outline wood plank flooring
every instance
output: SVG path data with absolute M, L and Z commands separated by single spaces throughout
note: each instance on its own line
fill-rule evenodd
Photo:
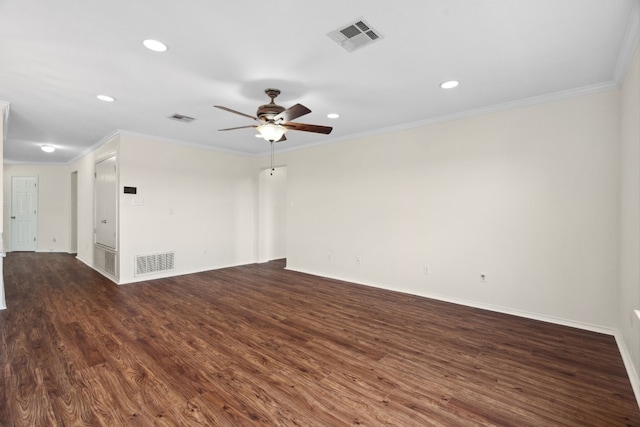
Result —
M 613 337 L 362 286 L 286 271 L 282 261 L 233 268 L 121 286 L 116 286 L 68 254 L 10 253 L 5 260 L 5 284 L 8 309 L 0 312 L 0 425 L 7 426 L 387 426 L 640 426 L 640 413 Z

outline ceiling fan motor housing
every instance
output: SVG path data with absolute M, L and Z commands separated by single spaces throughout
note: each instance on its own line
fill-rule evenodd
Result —
M 286 109 L 285 108 L 274 103 L 274 99 L 282 92 L 278 89 L 269 88 L 265 90 L 266 95 L 270 97 L 271 101 L 269 104 L 261 105 L 258 109 L 256 114 L 258 118 L 267 122 L 272 121 L 273 117 L 274 117 Z
M 298 123 L 291 121 L 312 112 L 310 109 L 301 104 L 296 104 L 289 108 L 285 108 L 276 104 L 274 100 L 281 92 L 277 89 L 269 88 L 264 91 L 271 100 L 269 104 L 261 105 L 258 109 L 255 117 L 220 105 L 214 105 L 214 107 L 260 122 L 260 125 L 252 125 L 229 128 L 218 130 L 225 131 L 246 128 L 258 128 L 258 131 L 264 136 L 263 130 L 268 128 L 272 129 L 277 128 L 281 133 L 282 138 L 276 138 L 276 134 L 272 135 L 275 142 L 284 140 L 284 133 L 288 130 L 293 130 L 326 134 L 331 133 L 333 127 Z
M 276 104 L 272 102 L 272 103 L 260 106 L 258 109 L 256 114 L 259 119 L 266 121 L 271 121 L 274 117 L 286 109 L 285 108 Z

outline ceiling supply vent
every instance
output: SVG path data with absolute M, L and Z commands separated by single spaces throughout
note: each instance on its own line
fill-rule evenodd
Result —
M 169 118 L 174 120 L 182 122 L 189 123 L 195 120 L 195 118 L 180 114 L 176 113 L 169 117 Z
M 135 274 L 136 276 L 153 273 L 173 270 L 175 267 L 174 262 L 175 256 L 175 252 L 164 253 L 149 255 L 137 255 L 135 258 L 135 263 L 136 267 Z
M 354 22 L 350 23 L 335 30 L 327 34 L 331 39 L 335 41 L 348 51 L 351 52 L 362 47 L 370 44 L 383 38 L 379 31 L 374 29 L 363 19 L 359 19 Z

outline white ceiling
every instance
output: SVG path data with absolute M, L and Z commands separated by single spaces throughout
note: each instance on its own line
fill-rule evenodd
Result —
M 4 153 L 5 162 L 69 163 L 109 134 L 121 130 L 156 136 L 163 139 L 252 155 L 268 153 L 268 143 L 255 138 L 252 128 L 220 133 L 216 129 L 253 124 L 252 120 L 211 107 L 216 103 L 254 116 L 257 107 L 269 101 L 262 91 L 271 86 L 283 91 L 277 102 L 286 107 L 300 102 L 314 111 L 295 122 L 334 126 L 331 136 L 292 131 L 277 148 L 283 150 L 339 140 L 381 130 L 564 96 L 615 87 L 623 75 L 638 38 L 639 0 L 324 0 L 311 3 L 291 0 L 213 2 L 209 0 L 170 1 L 166 0 L 0 0 L 0 100 L 11 103 Z M 382 40 L 350 53 L 329 38 L 327 33 L 362 17 L 384 36 Z M 148 38 L 160 39 L 170 47 L 166 53 L 156 53 L 143 48 L 142 41 Z M 188 124 L 166 118 L 176 112 L 197 118 Z M 460 80 L 460 87 L 446 91 L 439 88 L 441 82 L 452 79 Z M 112 104 L 96 100 L 96 94 L 109 94 L 118 100 Z M 47 155 L 38 148 L 43 144 L 55 145 L 57 152 Z M 325 116 L 333 111 L 342 116 L 335 121 Z

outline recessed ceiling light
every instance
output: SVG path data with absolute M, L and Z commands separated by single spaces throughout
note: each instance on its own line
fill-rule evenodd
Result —
M 440 84 L 440 87 L 443 89 L 451 89 L 456 87 L 459 85 L 459 81 L 453 80 L 449 81 L 447 81 Z
M 163 43 L 159 41 L 151 39 L 148 39 L 143 41 L 143 45 L 149 49 L 156 52 L 164 52 L 168 50 L 167 46 Z
M 329 119 L 336 119 L 340 117 L 339 114 L 335 113 L 331 113 L 327 114 L 327 116 Z
M 50 145 L 42 145 L 41 147 L 42 151 L 49 153 L 51 153 L 55 151 L 55 147 L 54 147 Z
M 115 100 L 116 99 L 112 97 L 107 95 L 97 95 L 97 98 L 100 100 L 107 102 L 114 102 Z

